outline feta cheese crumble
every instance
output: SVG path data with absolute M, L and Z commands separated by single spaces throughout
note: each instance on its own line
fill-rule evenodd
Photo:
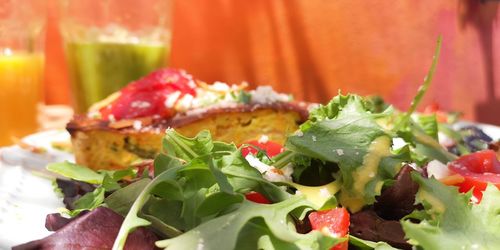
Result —
M 251 97 L 251 103 L 264 104 L 268 104 L 276 102 L 286 102 L 290 101 L 290 96 L 289 96 L 285 94 L 275 92 L 271 86 L 259 86 L 254 90 L 250 91 Z
M 248 154 L 245 158 L 250 165 L 251 166 L 257 169 L 263 176 L 266 180 L 273 182 L 291 182 L 292 180 L 291 176 L 293 173 L 293 169 L 291 165 L 288 165 L 282 168 L 283 169 L 278 169 L 273 166 L 270 166 L 262 162 L 254 156 L 252 154 Z
M 269 141 L 269 137 L 267 135 L 263 135 L 259 138 L 258 143 L 264 144 L 268 142 Z

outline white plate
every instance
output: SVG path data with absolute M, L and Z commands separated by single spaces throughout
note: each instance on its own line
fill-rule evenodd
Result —
M 63 130 L 52 130 L 31 135 L 23 139 L 27 144 L 43 148 L 46 152 L 37 154 L 23 149 L 17 145 L 8 147 L 0 148 L 0 249 L 9 249 L 13 246 L 29 241 L 45 237 L 50 233 L 45 227 L 45 218 L 47 214 L 57 212 L 58 208 L 64 207 L 61 198 L 57 197 L 53 190 L 51 177 L 46 175 L 45 165 L 50 162 L 74 161 L 73 155 L 69 153 L 55 149 L 51 146 L 52 142 L 70 141 L 69 134 Z
M 45 216 L 50 213 L 54 213 L 64 206 L 60 198 L 53 192 L 52 181 L 46 174 L 45 165 L 50 162 L 74 161 L 74 155 L 52 148 L 51 142 L 69 140 L 69 135 L 66 131 L 56 130 L 34 134 L 23 139 L 28 144 L 46 149 L 46 153 L 36 154 L 15 146 L 0 148 L 0 249 L 9 249 L 13 246 L 44 237 L 51 233 L 45 229 Z M 500 127 L 482 124 L 475 124 L 496 140 L 500 139 Z M 473 124 L 466 122 L 461 122 L 456 126 L 461 127 Z

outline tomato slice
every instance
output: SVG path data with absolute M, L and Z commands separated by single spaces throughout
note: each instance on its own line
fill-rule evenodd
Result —
M 325 234 L 330 235 L 334 237 L 345 237 L 348 233 L 350 222 L 350 216 L 348 212 L 345 208 L 333 208 L 333 209 L 322 211 L 318 211 L 310 213 L 308 217 L 310 221 L 312 229 L 320 231 Z M 349 242 L 345 241 L 330 248 L 332 250 L 348 250 L 348 243 Z
M 464 177 L 464 181 L 456 184 L 455 185 L 459 187 L 459 192 L 467 192 L 473 188 L 473 195 L 479 202 L 482 197 L 482 193 L 486 188 L 487 184 L 491 183 L 500 188 L 500 163 L 496 157 L 496 153 L 492 150 L 485 150 L 477 152 L 471 154 L 465 155 L 448 164 L 448 168 L 452 171 Z
M 250 201 L 257 203 L 264 204 L 271 204 L 271 201 L 270 201 L 263 195 L 257 192 L 256 192 L 253 191 L 246 194 L 245 193 L 245 198 Z
M 261 150 L 265 151 L 268 156 L 272 157 L 279 154 L 283 152 L 284 149 L 282 145 L 278 143 L 270 141 L 264 142 L 259 142 L 255 140 L 251 140 L 244 144 L 249 144 L 261 149 Z M 254 155 L 258 153 L 258 150 L 255 148 L 250 146 L 246 146 L 241 149 L 242 153 L 243 157 L 244 157 L 249 154 L 254 154 Z
M 108 120 L 111 115 L 117 120 L 124 119 L 132 119 L 140 117 L 154 116 L 156 115 L 163 118 L 167 118 L 174 115 L 175 111 L 167 103 L 174 105 L 176 101 L 187 95 L 196 96 L 196 85 L 191 75 L 182 70 L 165 68 L 155 71 L 140 79 L 129 84 L 120 91 L 120 95 L 111 104 L 104 107 L 100 111 L 103 119 Z M 173 99 L 169 102 L 166 102 L 170 99 Z

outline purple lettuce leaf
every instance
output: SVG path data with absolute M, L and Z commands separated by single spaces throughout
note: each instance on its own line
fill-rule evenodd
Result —
M 60 228 L 54 233 L 44 238 L 13 247 L 13 250 L 36 249 L 111 249 L 124 218 L 110 209 L 103 207 L 99 207 L 91 211 L 74 219 Z M 125 245 L 125 249 L 157 249 L 154 244 L 159 238 L 151 231 L 145 228 L 139 228 L 130 234 Z M 55 229 L 58 225 L 53 225 Z M 52 219 L 58 220 L 57 217 Z

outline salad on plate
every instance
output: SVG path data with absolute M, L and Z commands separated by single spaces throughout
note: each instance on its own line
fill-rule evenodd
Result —
M 145 161 L 137 167 L 118 170 L 94 170 L 69 162 L 50 163 L 46 169 L 65 177 L 55 181 L 56 189 L 64 197 L 65 211 L 47 216 L 46 227 L 55 232 L 45 238 L 19 245 L 13 249 L 158 249 L 473 249 L 499 249 L 500 242 L 500 171 L 498 138 L 491 138 L 475 126 L 454 127 L 455 115 L 430 109 L 419 114 L 416 109 L 431 81 L 439 55 L 440 41 L 431 68 L 408 111 L 404 112 L 396 109 L 379 98 L 339 94 L 328 103 L 311 109 L 308 120 L 281 145 L 264 138 L 239 145 L 213 140 L 209 130 L 200 131 L 195 137 L 185 137 L 174 129 L 167 129 L 162 142 L 162 152 L 152 161 Z

